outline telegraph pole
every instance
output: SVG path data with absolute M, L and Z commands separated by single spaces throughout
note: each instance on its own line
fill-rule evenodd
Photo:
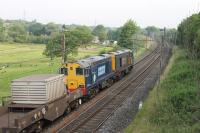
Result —
M 66 52 L 65 39 L 65 35 L 64 31 L 65 25 L 63 25 L 62 28 L 62 35 L 61 39 L 62 51 L 62 62 L 63 64 L 66 63 Z
M 160 68 L 158 82 L 158 83 L 159 88 L 158 86 L 156 90 L 157 92 L 158 103 L 160 104 L 159 91 L 159 90 L 161 87 L 161 78 L 163 63 L 163 47 L 165 42 L 166 28 L 164 27 L 164 28 L 159 30 L 162 32 L 163 32 L 161 36 L 161 40 L 160 53 L 160 67 L 159 65 Z
M 160 31 L 163 31 L 162 39 L 161 48 L 161 52 L 160 50 L 161 54 L 161 58 L 160 56 L 161 61 L 160 65 L 162 66 L 160 66 L 162 69 L 163 63 L 163 48 L 165 44 L 165 40 L 166 32 L 166 28 L 165 27 Z
M 133 40 L 132 44 L 132 48 L 133 58 L 132 60 L 134 65 L 135 61 L 134 53 L 135 54 L 134 42 L 135 43 L 133 38 L 132 42 Z
M 147 45 L 148 41 L 147 43 L 148 39 L 146 35 L 145 46 L 146 50 L 147 49 Z

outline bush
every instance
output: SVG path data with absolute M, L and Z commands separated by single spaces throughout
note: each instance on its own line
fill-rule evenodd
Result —
M 193 60 L 187 58 L 187 54 L 183 53 L 186 51 L 182 51 L 179 56 L 175 59 L 175 63 L 172 67 L 169 74 L 166 79 L 162 82 L 161 87 L 161 88 L 165 89 L 166 93 L 166 98 L 160 103 L 162 104 L 157 105 L 155 110 L 156 110 L 151 117 L 151 122 L 155 124 L 160 126 L 162 132 L 181 132 L 179 133 L 190 132 L 199 133 L 200 129 L 199 127 L 200 125 L 200 101 L 199 103 L 200 95 L 200 90 L 197 82 L 200 77 L 200 71 L 198 66 L 199 66 L 200 61 L 197 59 Z
M 43 35 L 39 36 L 30 35 L 28 38 L 28 41 L 31 43 L 46 44 L 47 44 L 50 39 L 50 36 Z
M 104 54 L 106 54 L 106 49 L 105 48 L 99 52 L 99 55 Z

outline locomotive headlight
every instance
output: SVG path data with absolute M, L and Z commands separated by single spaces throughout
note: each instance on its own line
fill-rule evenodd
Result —
M 82 84 L 78 86 L 81 88 L 83 88 L 86 87 Z
M 46 109 L 44 108 L 42 108 L 42 114 L 45 115 L 46 113 Z
M 37 114 L 34 114 L 34 119 L 37 119 Z
M 38 117 L 40 117 L 41 113 L 39 111 L 38 113 Z

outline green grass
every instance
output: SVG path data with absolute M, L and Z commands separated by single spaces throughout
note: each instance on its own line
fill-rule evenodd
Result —
M 10 95 L 10 82 L 14 79 L 25 76 L 33 74 L 34 74 L 57 73 L 58 69 L 61 65 L 61 58 L 56 58 L 52 61 L 50 61 L 50 59 L 46 57 L 42 54 L 44 49 L 45 49 L 45 45 L 41 44 L 41 45 L 32 44 L 26 45 L 28 44 L 16 44 L 0 43 L 0 96 L 6 96 Z M 75 55 L 70 55 L 69 60 L 73 58 L 73 59 L 77 60 L 78 59 L 83 58 L 86 56 L 98 55 L 101 50 L 109 51 L 113 49 L 112 47 L 107 47 L 99 45 L 90 45 L 85 48 L 86 47 L 80 47 L 78 50 L 78 54 L 74 56 Z
M 124 132 L 131 133 L 200 133 L 200 101 L 199 103 L 200 95 L 200 91 L 198 82 L 200 77 L 200 59 L 192 59 L 188 56 L 186 51 L 180 48 L 175 50 L 175 53 L 170 61 L 170 65 L 167 67 L 167 71 L 164 73 L 164 77 L 160 85 L 156 86 L 150 93 L 143 106 L 143 107 L 137 115 L 135 119 L 127 128 Z

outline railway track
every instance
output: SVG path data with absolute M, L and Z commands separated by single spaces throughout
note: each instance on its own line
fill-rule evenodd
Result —
M 154 65 L 158 63 L 160 55 L 157 55 L 147 62 L 151 62 L 150 64 L 148 63 L 142 66 L 143 71 L 140 71 L 138 75 L 134 78 L 129 78 L 129 82 L 128 80 L 127 82 L 122 84 L 114 91 L 110 93 L 100 100 L 91 108 L 85 112 L 73 121 L 67 125 L 66 125 L 61 129 L 57 132 L 95 132 L 109 117 L 123 102 L 128 97 L 134 93 L 135 89 L 138 85 L 139 86 L 148 75 L 151 71 L 152 68 L 153 70 Z
M 157 47 L 157 48 L 137 62 L 135 63 L 134 67 L 134 71 L 127 76 L 122 79 L 121 82 L 118 82 L 108 89 L 107 89 L 88 102 L 81 106 L 78 110 L 71 113 L 71 114 L 64 118 L 60 118 L 59 122 L 55 123 L 57 124 L 52 124 L 52 126 L 43 132 L 45 132 L 81 132 L 90 132 L 94 131 L 107 119 L 118 106 L 127 98 L 130 93 L 130 89 L 128 88 L 133 88 L 132 90 L 134 91 L 137 84 L 143 79 L 142 74 L 146 73 L 151 70 L 146 68 L 149 68 L 159 60 L 160 54 L 159 56 L 160 47 Z M 105 115 L 105 117 L 101 116 L 102 115 L 100 114 Z M 85 124 L 88 123 L 88 125 Z
M 56 123 L 51 126 L 46 130 L 43 132 L 50 132 L 48 131 L 55 132 L 92 132 L 97 130 L 104 122 L 123 102 L 126 98 L 132 94 L 137 86 L 141 84 L 144 79 L 148 74 L 156 63 L 159 61 L 160 53 L 160 47 L 156 47 L 152 52 L 135 63 L 134 68 L 134 72 L 131 73 L 127 76 L 122 79 L 120 83 L 118 82 L 116 83 L 111 87 L 102 92 L 93 99 L 81 106 L 78 110 L 73 112 L 69 115 L 63 118 L 60 118 L 59 122 Z

